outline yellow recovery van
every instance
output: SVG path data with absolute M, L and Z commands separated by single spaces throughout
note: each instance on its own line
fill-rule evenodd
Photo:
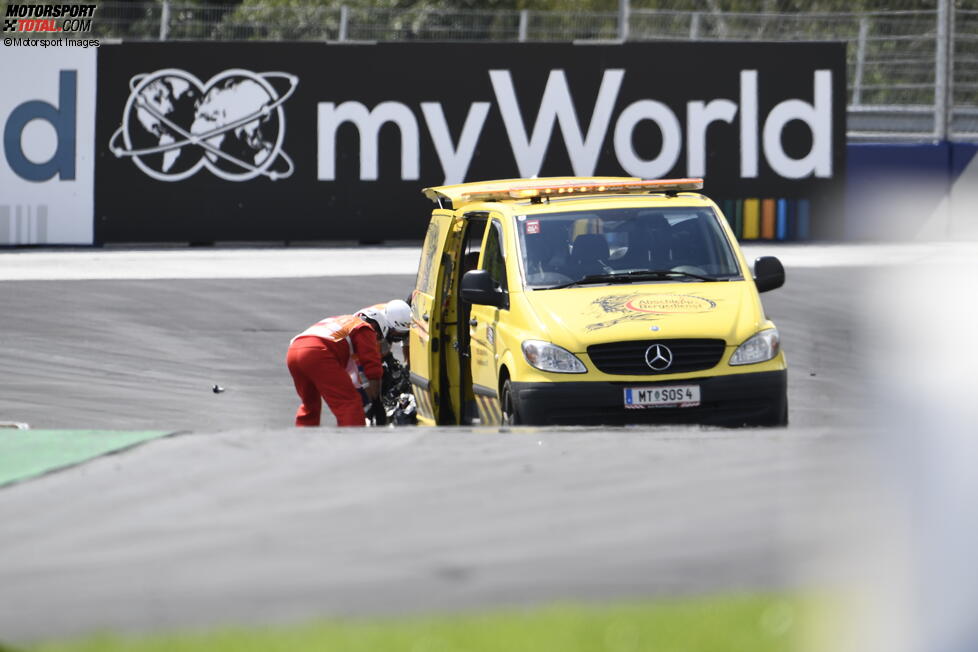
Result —
M 733 234 L 716 203 L 698 193 L 702 179 L 654 180 L 612 177 L 497 180 L 429 188 L 423 193 L 437 204 L 429 222 L 412 299 L 413 323 L 410 338 L 410 377 L 423 424 L 569 424 L 696 423 L 730 426 L 776 426 L 788 423 L 786 360 L 775 325 L 765 316 L 758 294 L 784 284 L 784 269 L 776 257 L 757 258 L 753 277 Z

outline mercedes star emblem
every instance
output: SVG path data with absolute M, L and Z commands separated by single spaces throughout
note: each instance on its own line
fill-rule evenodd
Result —
M 663 371 L 667 369 L 671 366 L 673 359 L 673 354 L 669 348 L 661 344 L 653 344 L 645 351 L 645 360 L 647 365 L 654 371 Z

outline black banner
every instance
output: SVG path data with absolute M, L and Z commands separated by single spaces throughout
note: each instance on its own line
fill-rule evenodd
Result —
M 813 200 L 813 229 L 817 236 L 821 199 L 836 198 L 845 172 L 845 49 L 841 43 L 697 43 L 680 42 L 615 45 L 511 44 L 130 43 L 102 46 L 98 55 L 95 242 L 169 242 L 357 240 L 417 239 L 423 237 L 431 204 L 420 193 L 422 187 L 467 181 L 535 176 L 624 175 L 652 178 L 704 176 L 706 194 L 717 199 L 760 197 Z

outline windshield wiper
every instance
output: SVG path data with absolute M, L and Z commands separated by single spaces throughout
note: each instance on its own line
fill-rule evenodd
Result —
M 625 283 L 637 280 L 646 280 L 667 279 L 677 277 L 687 277 L 707 281 L 719 281 L 728 279 L 673 270 L 636 270 L 628 272 L 610 273 L 586 275 L 580 279 L 566 283 L 539 289 L 560 289 L 576 285 L 581 285 L 595 283 Z
M 579 279 L 565 283 L 539 289 L 560 289 L 576 285 L 595 283 L 612 282 L 626 282 L 632 280 L 624 274 L 606 273 L 604 274 L 595 274 L 587 275 Z
M 632 279 L 641 278 L 660 278 L 683 277 L 695 278 L 706 281 L 715 281 L 726 280 L 720 277 L 704 275 L 675 270 L 636 270 L 622 274 Z

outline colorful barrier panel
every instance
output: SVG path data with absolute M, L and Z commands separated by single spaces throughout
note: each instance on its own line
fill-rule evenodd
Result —
M 717 202 L 738 239 L 742 241 L 760 240 L 777 241 L 803 241 L 811 239 L 811 201 L 807 199 L 767 198 L 749 198 L 745 199 L 724 199 Z

